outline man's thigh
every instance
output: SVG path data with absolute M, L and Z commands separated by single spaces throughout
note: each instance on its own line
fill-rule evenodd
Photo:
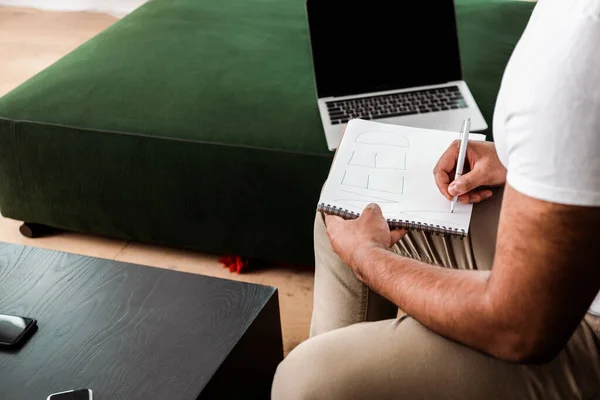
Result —
M 552 363 L 536 366 L 516 365 L 497 360 L 435 334 L 411 318 L 359 324 L 325 333 L 310 339 L 296 348 L 278 368 L 273 387 L 273 400 L 326 399 L 330 400 L 371 399 L 581 399 L 593 398 L 597 391 L 600 377 L 598 353 L 596 337 L 587 323 L 582 323 L 564 351 Z

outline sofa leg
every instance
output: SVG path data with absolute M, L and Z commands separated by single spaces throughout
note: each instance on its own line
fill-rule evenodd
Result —
M 56 229 L 42 224 L 24 222 L 20 227 L 19 230 L 22 235 L 28 238 L 38 238 L 43 236 L 47 236 L 57 231 Z

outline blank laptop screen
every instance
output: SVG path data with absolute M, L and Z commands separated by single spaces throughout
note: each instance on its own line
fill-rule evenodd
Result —
M 307 10 L 317 87 L 319 97 L 341 96 L 435 84 L 462 79 L 455 18 L 454 4 L 452 0 L 425 1 L 413 0 L 381 0 L 351 1 L 307 0 Z

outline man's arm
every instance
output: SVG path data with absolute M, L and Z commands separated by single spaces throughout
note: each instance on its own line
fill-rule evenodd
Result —
M 507 185 L 500 218 L 495 259 L 492 272 L 448 270 L 396 255 L 387 250 L 385 241 L 365 240 L 365 233 L 380 225 L 383 218 L 378 207 L 372 207 L 356 221 L 341 221 L 336 218 L 328 218 L 328 229 L 333 247 L 367 285 L 393 302 L 418 321 L 442 335 L 508 361 L 519 362 L 545 361 L 554 357 L 564 346 L 580 322 L 600 287 L 600 244 L 596 244 L 596 231 L 600 226 L 600 208 L 571 206 L 549 203 L 523 195 Z M 352 232 L 363 237 L 351 240 Z

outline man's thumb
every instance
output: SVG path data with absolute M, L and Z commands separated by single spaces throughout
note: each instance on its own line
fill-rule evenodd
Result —
M 459 196 L 463 194 L 467 193 L 476 188 L 480 186 L 473 177 L 472 172 L 462 176 L 453 182 L 449 185 L 448 190 L 449 194 L 453 196 Z
M 375 204 L 376 203 L 372 203 L 367 205 L 363 212 L 366 216 L 377 215 L 382 215 L 382 211 L 379 205 Z

